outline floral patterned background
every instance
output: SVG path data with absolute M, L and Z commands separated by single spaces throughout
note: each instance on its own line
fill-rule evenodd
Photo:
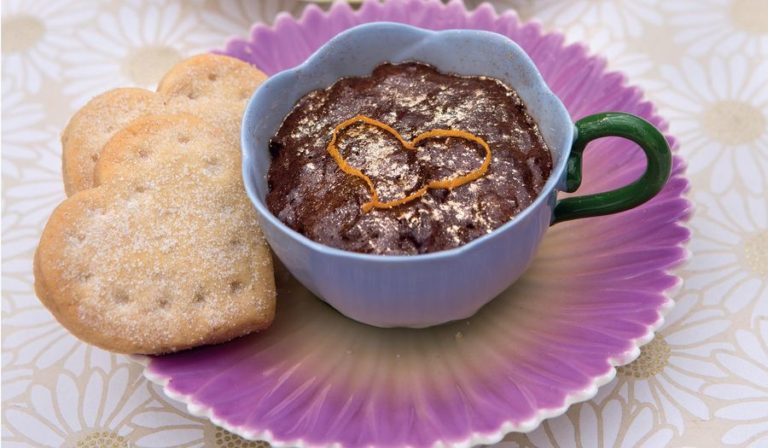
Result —
M 536 18 L 549 29 L 563 31 L 571 41 L 583 41 L 645 90 L 679 139 L 693 186 L 689 195 L 696 208 L 692 222 L 691 261 L 677 271 L 686 280 L 666 323 L 636 361 L 626 367 L 589 402 L 573 406 L 566 415 L 547 421 L 532 434 L 511 434 L 500 446 L 571 447 L 768 446 L 768 127 L 768 2 L 761 0 L 502 0 L 492 2 L 497 9 L 515 8 L 523 19 Z M 188 414 L 142 377 L 140 364 L 80 343 L 59 326 L 33 295 L 31 261 L 36 242 L 50 211 L 63 199 L 58 136 L 70 115 L 96 93 L 121 85 L 153 86 L 163 72 L 182 57 L 220 46 L 230 35 L 245 35 L 252 22 L 271 22 L 280 10 L 298 14 L 307 3 L 299 1 L 196 0 L 181 2 L 130 1 L 120 2 L 2 0 L 2 446 L 153 447 L 258 447 Z

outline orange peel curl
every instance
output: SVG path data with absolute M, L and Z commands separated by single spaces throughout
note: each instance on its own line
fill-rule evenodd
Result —
M 327 147 L 328 152 L 342 171 L 364 181 L 368 187 L 371 194 L 371 200 L 361 206 L 364 213 L 374 208 L 387 209 L 402 205 L 419 198 L 426 194 L 431 189 L 446 189 L 451 190 L 482 177 L 487 171 L 491 161 L 491 150 L 488 144 L 481 138 L 471 133 L 465 131 L 449 129 L 435 129 L 419 134 L 410 141 L 405 140 L 397 130 L 382 122 L 363 115 L 357 115 L 340 123 L 333 129 L 331 139 Z M 429 181 L 425 186 L 402 198 L 384 202 L 380 201 L 372 180 L 359 169 L 352 166 L 346 161 L 339 151 L 337 143 L 340 132 L 352 125 L 360 122 L 376 127 L 385 131 L 396 138 L 405 149 L 416 151 L 418 143 L 435 138 L 458 138 L 478 144 L 485 150 L 485 157 L 480 167 L 465 174 L 445 179 Z

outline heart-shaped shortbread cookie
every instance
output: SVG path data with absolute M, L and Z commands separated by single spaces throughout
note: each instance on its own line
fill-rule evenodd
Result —
M 224 136 L 235 145 L 228 145 L 239 153 L 239 131 L 243 110 L 251 94 L 266 77 L 263 73 L 246 63 L 231 57 L 212 54 L 205 54 L 189 58 L 174 66 L 161 81 L 156 92 L 135 88 L 120 88 L 109 91 L 94 98 L 73 116 L 62 135 L 64 184 L 68 196 L 94 186 L 94 170 L 104 146 L 111 137 L 135 119 L 149 114 L 192 113 L 224 131 Z
M 331 139 L 327 148 L 329 153 L 343 171 L 348 174 L 361 179 L 366 183 L 371 195 L 371 200 L 361 206 L 365 213 L 373 208 L 380 208 L 387 209 L 402 205 L 419 198 L 425 194 L 431 189 L 452 189 L 477 179 L 485 174 L 491 162 L 491 150 L 489 146 L 482 138 L 465 131 L 449 129 L 434 129 L 419 134 L 409 141 L 404 139 L 397 130 L 382 122 L 366 116 L 358 115 L 339 124 L 334 128 Z M 411 151 L 418 151 L 420 143 L 437 138 L 455 138 L 462 139 L 481 146 L 485 152 L 485 156 L 480 166 L 465 173 L 439 179 L 423 179 L 417 188 L 411 188 L 413 191 L 400 198 L 382 202 L 379 198 L 378 190 L 371 177 L 360 168 L 352 166 L 340 152 L 337 144 L 340 133 L 349 127 L 358 123 L 362 123 L 382 130 L 395 138 L 404 149 Z
M 239 157 L 227 156 L 239 152 L 221 129 L 189 114 L 166 116 L 147 116 L 133 121 L 106 144 L 96 170 L 99 186 L 72 195 L 55 210 L 44 230 L 35 258 L 35 288 L 41 300 L 64 326 L 81 339 L 112 351 L 149 354 L 164 353 L 205 344 L 222 342 L 269 326 L 274 314 L 275 290 L 269 251 L 257 223 L 257 218 L 242 185 Z

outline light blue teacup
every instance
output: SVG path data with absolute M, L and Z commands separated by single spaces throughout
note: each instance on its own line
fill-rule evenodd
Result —
M 242 124 L 243 173 L 246 190 L 258 213 L 262 229 L 275 254 L 298 280 L 315 294 L 344 314 L 358 321 L 381 327 L 403 326 L 423 327 L 469 317 L 515 281 L 528 267 L 547 228 L 556 222 L 623 211 L 643 203 L 660 191 L 670 174 L 671 155 L 665 139 L 653 126 L 637 117 L 616 113 L 597 114 L 583 119 L 574 125 L 561 101 L 549 90 L 532 61 L 518 45 L 500 34 L 471 30 L 429 31 L 395 23 L 374 23 L 356 27 L 336 36 L 301 65 L 273 76 L 259 87 L 248 104 Z M 271 159 L 267 144 L 299 99 L 310 91 L 327 87 L 343 77 L 368 75 L 382 62 L 420 61 L 434 66 L 443 72 L 497 78 L 517 91 L 538 124 L 543 136 L 553 153 L 554 167 L 538 199 L 509 222 L 492 232 L 455 249 L 422 255 L 404 256 L 367 255 L 340 250 L 314 242 L 286 226 L 268 210 L 264 200 L 268 192 L 267 175 Z M 608 135 L 625 137 L 638 143 L 646 153 L 648 164 L 645 174 L 636 182 L 615 191 L 557 201 L 557 191 L 574 191 L 580 184 L 581 155 L 587 142 Z

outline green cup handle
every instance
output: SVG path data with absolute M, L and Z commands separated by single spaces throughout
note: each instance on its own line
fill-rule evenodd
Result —
M 555 206 L 552 224 L 574 219 L 612 214 L 630 209 L 646 202 L 660 192 L 669 177 L 671 170 L 671 153 L 665 138 L 654 126 L 641 118 L 629 114 L 612 112 L 592 115 L 579 120 L 575 125 L 576 136 L 566 166 L 566 192 L 575 192 L 581 184 L 582 155 L 587 144 L 593 140 L 603 137 L 614 136 L 628 139 L 640 145 L 647 158 L 647 168 L 643 175 L 633 183 L 611 191 L 584 196 L 561 199 Z

